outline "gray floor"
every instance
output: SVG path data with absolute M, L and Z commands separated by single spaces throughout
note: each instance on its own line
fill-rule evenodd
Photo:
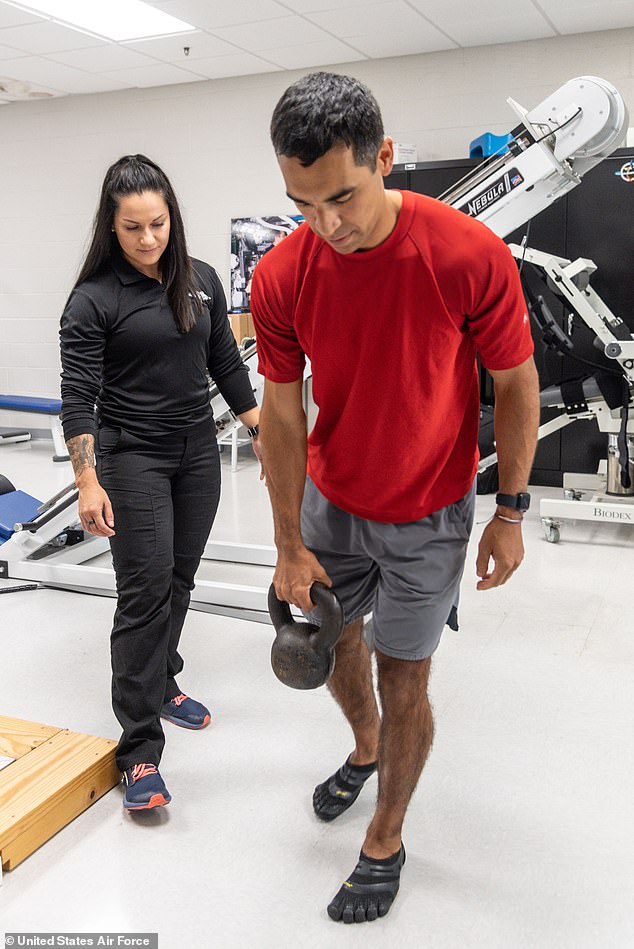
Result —
M 309 947 L 355 946 L 510 949 L 608 949 L 634 946 L 633 690 L 634 640 L 631 591 L 634 563 L 634 531 L 620 525 L 566 525 L 559 546 L 545 543 L 538 520 L 538 496 L 550 493 L 539 488 L 524 531 L 528 556 L 520 572 L 504 589 L 476 593 L 473 543 L 463 587 L 460 633 L 446 632 L 434 662 L 432 689 L 437 721 L 436 744 L 408 816 L 404 835 L 409 855 L 399 898 L 387 919 L 345 930 L 329 921 L 324 907 L 352 867 L 372 808 L 374 788 L 370 786 L 352 811 L 332 826 L 318 823 L 309 805 L 312 787 L 342 761 L 350 749 L 346 727 L 325 690 L 298 694 L 277 683 L 268 666 L 271 631 L 266 626 L 198 613 L 190 613 L 183 644 L 187 663 L 181 686 L 211 705 L 215 722 L 201 734 L 170 728 L 162 769 L 174 799 L 169 808 L 132 818 L 121 811 L 121 791 L 117 788 L 5 877 L 0 888 L 0 922 L 5 931 L 155 931 L 162 949 L 276 947 L 287 942 Z M 113 600 L 44 589 L 0 597 L 0 713 L 116 738 L 118 728 L 110 710 L 108 636 Z M 224 495 L 215 533 L 217 539 L 271 541 L 266 492 L 247 453 L 234 475 L 223 461 Z M 71 480 L 69 465 L 53 465 L 46 443 L 0 447 L 0 471 L 21 488 L 44 498 Z M 491 511 L 491 498 L 478 499 L 479 522 Z

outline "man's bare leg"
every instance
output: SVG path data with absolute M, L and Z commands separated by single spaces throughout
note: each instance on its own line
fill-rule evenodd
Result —
M 330 821 L 336 818 L 353 804 L 366 781 L 376 769 L 381 722 L 373 686 L 370 654 L 362 633 L 363 623 L 361 619 L 346 626 L 336 649 L 336 659 L 334 671 L 329 681 L 330 690 L 340 706 L 352 729 L 355 741 L 355 748 L 345 763 L 335 773 L 314 789 L 313 802 L 314 811 L 321 820 Z
M 367 645 L 363 637 L 363 619 L 358 619 L 346 627 L 336 648 L 336 660 L 334 670 L 328 684 L 331 692 L 341 708 L 352 729 L 355 739 L 355 749 L 350 756 L 351 763 L 362 765 L 376 762 L 378 749 L 381 723 L 373 686 L 371 659 Z
M 400 837 L 406 810 L 432 745 L 433 737 L 433 717 L 427 693 L 431 659 L 412 661 L 393 659 L 377 651 L 382 719 L 379 749 L 379 793 L 376 811 L 368 829 L 357 865 L 328 907 L 330 918 L 348 923 L 370 921 L 387 914 L 399 889 L 401 869 L 405 861 L 405 851 Z
M 389 657 L 377 651 L 382 720 L 379 751 L 379 791 L 377 808 L 364 840 L 363 850 L 368 856 L 381 859 L 392 855 L 401 848 L 401 833 L 406 810 L 432 746 L 434 730 L 433 717 L 427 691 L 432 658 L 416 661 L 402 660 Z

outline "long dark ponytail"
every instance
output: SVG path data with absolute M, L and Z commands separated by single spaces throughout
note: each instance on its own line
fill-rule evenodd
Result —
M 123 156 L 108 169 L 103 184 L 99 204 L 94 220 L 91 244 L 77 279 L 75 286 L 103 271 L 119 247 L 118 239 L 112 229 L 119 198 L 132 194 L 141 194 L 148 191 L 160 193 L 168 206 L 170 218 L 170 234 L 168 244 L 160 259 L 161 273 L 175 321 L 181 333 L 186 333 L 194 326 L 202 305 L 195 282 L 193 269 L 187 251 L 184 226 L 177 199 L 169 180 L 161 168 L 143 154 Z

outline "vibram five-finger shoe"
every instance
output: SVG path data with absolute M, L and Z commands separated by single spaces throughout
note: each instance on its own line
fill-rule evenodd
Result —
M 201 729 L 207 726 L 211 720 L 210 710 L 202 704 L 184 694 L 180 694 L 164 704 L 161 710 L 161 717 L 179 726 L 190 729 Z
M 405 848 L 402 844 L 400 850 L 390 857 L 383 859 L 376 859 L 369 857 L 361 851 L 358 863 L 350 877 L 346 880 L 328 907 L 328 914 L 331 919 L 349 924 L 375 920 L 376 918 L 387 914 L 398 892 L 400 881 L 400 872 L 406 860 Z
M 122 806 L 128 810 L 134 810 L 149 809 L 167 804 L 172 800 L 155 764 L 145 762 L 134 765 L 124 771 L 125 792 Z
M 377 766 L 376 762 L 366 765 L 353 765 L 348 758 L 340 768 L 324 782 L 316 787 L 313 794 L 313 806 L 316 816 L 326 822 L 333 820 L 346 810 L 355 802 L 368 778 L 376 771 Z

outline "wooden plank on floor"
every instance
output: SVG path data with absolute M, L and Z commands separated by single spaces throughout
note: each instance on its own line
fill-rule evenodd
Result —
M 116 742 L 66 730 L 62 730 L 0 772 L 0 858 L 3 869 L 12 869 L 42 844 L 85 810 L 121 780 L 114 758 Z
M 48 726 L 0 715 L 0 755 L 8 758 L 17 759 L 28 753 L 60 731 L 58 727 Z

